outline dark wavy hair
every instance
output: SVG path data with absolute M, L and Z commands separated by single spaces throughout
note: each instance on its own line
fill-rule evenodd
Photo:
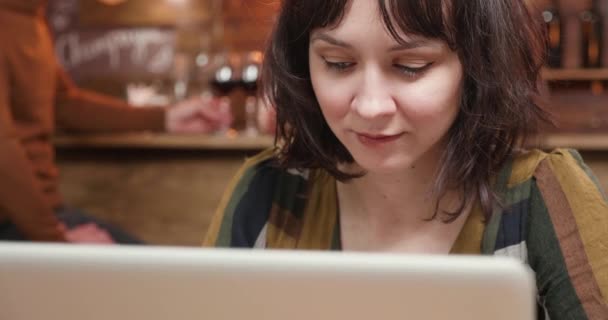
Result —
M 548 120 L 547 114 L 537 103 L 540 70 L 544 62 L 546 49 L 543 26 L 531 14 L 523 0 L 377 0 L 380 16 L 387 30 L 397 42 L 404 43 L 400 32 L 444 41 L 458 54 L 464 72 L 459 114 L 449 130 L 433 189 L 434 194 L 440 199 L 450 190 L 459 190 L 464 198 L 457 212 L 441 212 L 445 222 L 453 221 L 478 198 L 487 219 L 494 205 L 501 202 L 492 188 L 492 181 L 500 169 L 531 133 L 536 132 L 541 121 Z M 341 182 L 357 177 L 340 170 L 338 164 L 353 161 L 352 156 L 331 131 L 322 114 L 311 83 L 309 65 L 309 40 L 312 31 L 317 28 L 338 26 L 349 9 L 349 0 L 284 0 L 266 50 L 263 71 L 263 86 L 265 94 L 277 112 L 277 138 L 280 142 L 279 161 L 286 168 L 323 168 Z M 439 213 L 437 200 L 434 219 Z

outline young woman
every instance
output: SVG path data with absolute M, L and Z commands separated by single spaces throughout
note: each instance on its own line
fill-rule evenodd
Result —
M 284 0 L 265 59 L 265 89 L 277 112 L 278 146 L 248 160 L 232 181 L 207 234 L 205 245 L 214 246 L 374 251 L 442 254 L 455 253 L 508 255 L 523 259 L 536 273 L 539 294 L 539 317 L 554 319 L 608 319 L 608 206 L 599 185 L 576 151 L 559 149 L 550 153 L 523 149 L 523 141 L 546 116 L 537 104 L 537 83 L 544 56 L 543 34 L 522 0 L 377 0 Z

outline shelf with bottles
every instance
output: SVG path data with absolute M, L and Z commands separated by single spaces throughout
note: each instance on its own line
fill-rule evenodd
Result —
M 572 148 L 583 151 L 604 151 L 608 150 L 608 133 L 546 133 L 533 138 L 529 142 L 530 147 L 537 147 L 546 150 L 551 150 L 557 148 Z
M 582 83 L 585 90 L 596 96 L 604 94 L 606 91 L 606 86 L 608 82 L 608 68 L 598 68 L 594 69 L 582 68 L 571 69 L 555 68 L 543 68 L 542 73 L 542 78 L 547 84 L 548 93 L 552 94 L 556 91 L 570 91 L 580 89 Z M 556 84 L 562 84 L 561 86 L 555 85 Z M 578 86 L 574 84 L 578 82 Z
M 542 71 L 542 77 L 546 84 L 546 88 L 553 94 L 557 91 L 569 91 L 582 89 L 596 96 L 604 94 L 608 77 L 608 28 L 604 22 L 608 15 L 608 0 L 536 0 L 541 10 L 541 15 L 546 27 L 546 31 L 548 48 L 547 65 Z
M 558 93 L 570 93 L 578 96 L 582 96 L 580 103 L 585 103 L 586 99 L 585 95 L 589 96 L 606 97 L 608 87 L 608 80 L 605 76 L 604 70 L 597 70 L 600 72 L 582 72 L 578 73 L 573 70 L 568 72 L 555 72 L 549 71 L 545 73 L 547 76 L 544 80 L 546 85 L 541 89 L 544 95 L 551 97 L 555 96 Z
M 608 81 L 608 68 L 596 68 L 592 69 L 582 68 L 569 69 L 557 68 L 544 68 L 542 71 L 542 78 L 546 81 Z

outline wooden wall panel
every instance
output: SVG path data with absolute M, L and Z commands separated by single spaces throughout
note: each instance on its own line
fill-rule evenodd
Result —
M 127 26 L 134 26 L 138 27 L 147 26 L 171 26 L 185 22 L 195 22 L 199 23 L 210 20 L 212 16 L 212 1 L 178 1 L 156 0 L 128 0 L 116 5 L 106 5 L 96 0 L 80 0 L 80 21 L 82 26 L 106 27 Z
M 280 2 L 277 0 L 225 0 L 223 9 L 224 13 L 224 40 L 227 47 L 234 50 L 239 51 L 258 49 L 262 49 L 271 31 Z

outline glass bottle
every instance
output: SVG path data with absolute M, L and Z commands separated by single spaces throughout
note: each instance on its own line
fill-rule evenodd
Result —
M 544 9 L 542 13 L 542 16 L 546 26 L 548 42 L 548 50 L 547 65 L 551 68 L 560 68 L 562 65 L 562 34 L 560 17 L 558 7 L 554 1 L 552 1 L 551 5 Z

